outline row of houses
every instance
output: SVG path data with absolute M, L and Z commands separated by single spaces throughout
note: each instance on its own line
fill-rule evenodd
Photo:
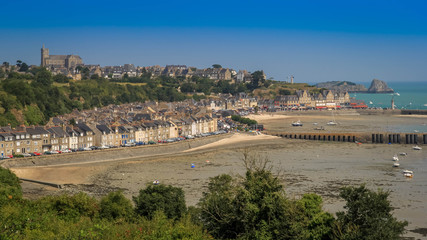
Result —
M 295 108 L 301 109 L 308 108 L 322 109 L 325 108 L 339 108 L 343 106 L 348 106 L 353 100 L 347 92 L 337 92 L 329 90 L 322 91 L 321 93 L 315 94 L 311 94 L 305 90 L 298 90 L 295 95 L 282 95 L 278 96 L 274 99 L 261 99 L 254 97 L 252 97 L 244 93 L 241 93 L 234 96 L 220 96 L 220 99 L 214 100 L 210 100 L 210 108 L 213 110 L 222 110 L 220 109 L 231 110 L 253 108 L 257 107 L 261 110 L 283 110 Z
M 7 127 L 0 127 L 0 157 L 26 153 L 41 152 L 57 150 L 87 148 L 93 146 L 122 146 L 131 143 L 141 143 L 156 142 L 180 136 L 191 135 L 196 135 L 204 133 L 217 131 L 217 120 L 208 115 L 200 117 L 192 117 L 171 121 L 166 121 L 156 120 L 130 125 L 109 126 L 104 124 L 79 123 L 75 125 L 47 126 L 30 126 L 32 127 L 21 126 L 14 129 Z
M 295 95 L 284 95 L 276 97 L 274 100 L 266 100 L 258 102 L 261 109 L 273 109 L 271 108 L 282 110 L 290 109 L 294 108 L 303 109 L 313 108 L 318 109 L 337 108 L 341 108 L 343 106 L 349 105 L 351 101 L 350 96 L 347 92 L 335 92 L 331 90 L 325 90 L 317 94 L 311 94 L 305 90 L 298 90 Z

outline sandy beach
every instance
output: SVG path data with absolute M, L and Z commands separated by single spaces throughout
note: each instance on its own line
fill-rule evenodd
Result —
M 224 173 L 236 176 L 244 174 L 245 169 L 242 162 L 243 152 L 248 150 L 263 157 L 268 158 L 274 172 L 279 174 L 289 198 L 299 198 L 302 194 L 313 192 L 322 196 L 324 200 L 324 209 L 331 212 L 342 211 L 344 202 L 338 197 L 341 186 L 366 184 L 371 190 L 380 188 L 390 191 L 390 199 L 395 209 L 394 214 L 399 219 L 406 219 L 409 223 L 408 230 L 427 229 L 427 204 L 424 199 L 427 194 L 427 150 L 413 151 L 411 145 L 363 144 L 285 139 L 271 136 L 240 133 L 233 133 L 162 146 L 119 149 L 114 152 L 94 152 L 79 158 L 62 155 L 54 158 L 36 159 L 35 164 L 29 162 L 9 162 L 2 165 L 10 167 L 19 177 L 64 184 L 64 188 L 59 190 L 36 184 L 22 183 L 26 197 L 37 197 L 48 194 L 83 191 L 95 196 L 102 196 L 110 191 L 123 190 L 127 197 L 136 196 L 139 190 L 154 180 L 183 188 L 188 206 L 195 205 L 201 197 L 210 178 Z M 343 131 L 357 123 L 356 129 L 374 129 L 386 122 L 391 126 L 403 124 L 419 126 L 426 122 L 427 118 L 419 118 L 399 116 L 337 115 L 335 119 L 342 124 L 332 131 Z M 267 115 L 258 115 L 257 121 L 268 129 L 280 131 L 286 130 L 298 131 L 289 126 L 291 122 L 300 119 L 309 128 L 313 128 L 313 122 L 324 122 L 330 119 L 329 115 Z M 400 157 L 401 168 L 393 168 L 392 155 L 401 152 L 407 152 L 408 156 Z M 410 169 L 416 171 L 413 179 L 407 179 L 401 174 L 402 169 Z M 410 231 L 404 236 L 427 239 L 425 236 Z

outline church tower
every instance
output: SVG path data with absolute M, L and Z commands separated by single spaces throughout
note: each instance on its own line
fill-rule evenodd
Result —
M 49 57 L 49 49 L 45 48 L 44 45 L 44 43 L 41 49 L 41 65 L 39 65 L 43 67 L 46 66 L 46 61 Z

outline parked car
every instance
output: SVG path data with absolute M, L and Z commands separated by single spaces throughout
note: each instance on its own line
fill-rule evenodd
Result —
M 31 157 L 31 154 L 27 153 L 22 153 L 21 155 L 24 157 Z
M 73 151 L 69 149 L 65 149 L 61 151 L 63 152 L 61 153 L 70 153 Z
M 93 149 L 89 147 L 85 147 L 84 149 L 83 147 L 83 151 L 91 151 Z
M 155 142 L 151 140 L 147 143 L 151 145 L 152 144 L 156 144 L 156 142 Z
M 40 156 L 41 154 L 42 153 L 34 152 L 29 154 L 32 156 Z
M 106 146 L 101 146 L 99 147 L 97 148 L 102 150 L 103 149 L 108 149 L 110 147 Z

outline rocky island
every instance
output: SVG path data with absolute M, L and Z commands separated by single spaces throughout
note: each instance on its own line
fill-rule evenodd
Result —
M 395 91 L 391 88 L 389 88 L 385 82 L 377 79 L 373 79 L 369 88 L 367 92 L 368 93 L 392 93 Z
M 395 91 L 391 88 L 389 88 L 385 82 L 377 79 L 373 79 L 369 88 L 366 88 L 364 85 L 351 82 L 347 81 L 332 81 L 320 83 L 316 84 L 317 87 L 321 88 L 325 88 L 329 90 L 344 92 L 346 91 L 352 93 L 352 92 L 357 93 L 392 93 Z

